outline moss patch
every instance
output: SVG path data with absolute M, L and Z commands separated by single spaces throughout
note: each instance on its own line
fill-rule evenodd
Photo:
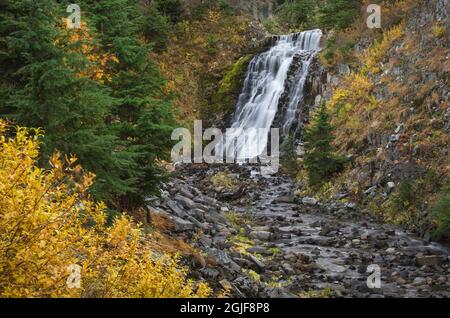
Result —
M 234 110 L 235 105 L 238 95 L 241 90 L 245 74 L 247 70 L 248 65 L 253 55 L 245 55 L 235 62 L 232 66 L 226 73 L 220 83 L 219 88 L 217 92 L 213 98 L 214 106 L 214 110 L 222 113 L 226 116 L 231 115 Z

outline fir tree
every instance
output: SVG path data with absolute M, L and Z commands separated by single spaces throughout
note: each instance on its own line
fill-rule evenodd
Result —
M 319 10 L 319 17 L 320 27 L 329 29 L 332 28 L 343 29 L 349 27 L 354 21 L 358 15 L 358 5 L 357 1 L 353 0 L 325 0 Z
M 169 18 L 170 21 L 175 23 L 180 21 L 183 13 L 181 2 L 180 0 L 154 0 L 150 2 L 152 3 L 150 4 L 155 5 L 159 12 L 159 14 L 161 14 L 166 17 Z
M 305 162 L 308 173 L 309 183 L 312 187 L 317 187 L 327 180 L 335 173 L 341 170 L 345 162 L 345 158 L 335 154 L 335 150 L 332 144 L 334 139 L 333 132 L 333 128 L 330 122 L 330 117 L 327 111 L 325 103 L 320 108 L 307 129 L 305 133 L 305 148 L 306 152 L 305 157 Z
M 118 198 L 122 206 L 126 206 L 130 208 L 143 202 L 144 197 L 151 193 L 157 193 L 157 185 L 163 178 L 163 170 L 155 163 L 160 159 L 168 159 L 168 155 L 172 145 L 170 135 L 173 129 L 174 119 L 170 97 L 164 95 L 163 90 L 165 83 L 157 67 L 150 59 L 151 43 L 146 43 L 142 40 L 143 18 L 142 9 L 137 5 L 137 1 L 129 0 L 114 0 L 106 2 L 86 1 L 100 36 L 103 49 L 117 57 L 118 62 L 111 66 L 110 71 L 111 78 L 104 79 L 118 102 L 113 109 L 112 114 L 108 121 L 108 126 L 126 145 L 126 151 L 133 157 L 136 168 L 124 172 L 122 178 L 132 180 L 134 187 L 123 196 Z M 112 10 L 112 8 L 120 8 L 120 10 Z
M 161 51 L 165 49 L 167 45 L 169 40 L 170 28 L 170 21 L 168 17 L 160 13 L 160 12 L 156 3 L 152 1 L 143 11 L 143 22 L 142 29 L 143 33 L 147 40 L 151 42 L 155 51 Z
M 71 40 L 76 30 L 69 30 L 64 27 L 63 20 L 67 15 L 65 7 L 50 0 L 35 1 L 29 0 L 19 1 L 5 0 L 2 4 L 0 31 L 0 68 L 4 70 L 1 95 L 4 101 L 0 107 L 1 114 L 23 125 L 34 127 L 42 127 L 45 131 L 42 148 L 41 165 L 45 165 L 50 155 L 57 150 L 65 154 L 76 154 L 83 166 L 97 175 L 93 192 L 104 198 L 113 193 L 125 193 L 130 190 L 131 181 L 121 177 L 124 170 L 134 169 L 134 163 L 130 155 L 118 150 L 125 145 L 105 125 L 104 119 L 108 116 L 115 102 L 106 87 L 84 75 L 89 63 L 81 48 L 85 43 L 81 40 Z
M 284 2 L 282 6 L 277 10 L 277 15 L 281 22 L 291 28 L 305 27 L 304 28 L 314 27 L 314 19 L 316 11 L 318 5 L 315 0 L 289 0 Z

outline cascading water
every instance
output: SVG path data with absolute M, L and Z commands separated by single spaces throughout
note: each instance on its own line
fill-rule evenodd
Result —
M 274 45 L 267 51 L 256 55 L 251 61 L 248 68 L 242 91 L 238 100 L 232 126 L 233 130 L 228 134 L 225 143 L 218 145 L 221 150 L 225 148 L 227 156 L 233 157 L 234 154 L 238 160 L 254 158 L 263 153 L 267 145 L 268 135 L 278 109 L 279 100 L 284 90 L 287 75 L 295 55 L 299 54 L 302 64 L 295 76 L 296 83 L 289 94 L 288 105 L 281 129 L 285 133 L 289 130 L 295 117 L 297 107 L 303 96 L 303 90 L 310 62 L 314 56 L 320 49 L 319 45 L 322 34 L 321 30 L 317 29 L 277 37 Z M 247 133 L 242 139 L 242 129 L 253 133 Z

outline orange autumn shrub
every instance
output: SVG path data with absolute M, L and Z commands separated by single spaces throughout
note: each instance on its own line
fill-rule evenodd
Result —
M 66 158 L 67 164 L 63 164 L 59 155 L 54 155 L 51 159 L 51 169 L 47 170 L 37 167 L 36 162 L 39 152 L 38 139 L 42 133 L 38 130 L 31 130 L 24 128 L 17 128 L 13 137 L 7 137 L 7 124 L 0 119 L 0 297 L 207 297 L 211 292 L 206 284 L 193 282 L 187 278 L 187 269 L 180 265 L 176 256 L 155 252 L 150 248 L 141 231 L 128 216 L 118 217 L 110 228 L 106 225 L 105 204 L 96 202 L 86 193 L 94 178 L 93 174 L 85 173 L 76 165 L 74 158 Z

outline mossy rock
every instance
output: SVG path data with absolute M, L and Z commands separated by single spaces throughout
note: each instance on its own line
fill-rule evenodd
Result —
M 253 55 L 246 55 L 237 60 L 227 72 L 223 78 L 220 82 L 219 87 L 217 92 L 213 98 L 214 107 L 214 111 L 222 113 L 225 117 L 229 117 L 234 111 L 236 102 L 239 95 L 241 91 L 246 71 L 247 71 L 248 65 Z

